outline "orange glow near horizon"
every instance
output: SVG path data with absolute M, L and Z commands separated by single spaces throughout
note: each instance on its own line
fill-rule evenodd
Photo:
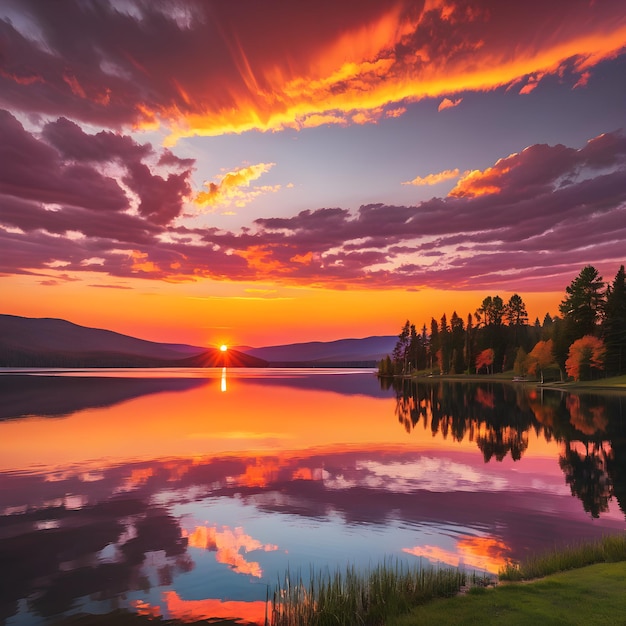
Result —
M 251 285 L 234 283 L 205 281 L 197 283 L 171 284 L 135 279 L 124 281 L 125 289 L 98 288 L 91 285 L 111 282 L 105 277 L 89 273 L 84 280 L 60 284 L 54 287 L 41 287 L 35 277 L 4 277 L 5 287 L 12 296 L 2 313 L 31 317 L 58 317 L 85 326 L 106 329 L 153 341 L 191 344 L 200 346 L 219 345 L 246 345 L 257 347 L 312 341 L 331 341 L 343 338 L 357 338 L 378 335 L 397 335 L 407 318 L 419 328 L 425 323 L 429 328 L 431 316 L 438 320 L 445 311 L 449 319 L 453 310 L 466 321 L 467 314 L 475 311 L 486 296 L 497 294 L 506 301 L 515 292 L 520 294 L 527 306 L 530 323 L 537 317 L 542 320 L 546 313 L 556 314 L 564 292 L 526 292 L 522 289 L 499 289 L 464 291 L 426 289 L 420 290 L 338 290 L 284 287 L 275 285 L 267 297 L 247 292 Z M 564 280 L 563 290 L 570 281 Z
M 276 408 L 276 388 L 243 381 L 235 376 L 228 379 L 229 393 L 219 393 L 222 382 L 220 376 L 207 380 L 207 384 L 183 392 L 165 392 L 132 399 L 109 408 L 87 409 L 59 420 L 30 418 L 0 423 L 0 439 L 3 443 L 3 452 L 0 456 L 0 470 L 27 468 L 52 471 L 81 464 L 97 468 L 122 462 L 235 455 L 252 457 L 244 476 L 240 477 L 242 484 L 261 485 L 280 467 L 279 458 L 288 458 L 302 450 L 339 448 L 347 443 L 354 449 L 372 450 L 397 449 L 428 450 L 431 446 L 432 432 L 419 427 L 408 434 L 397 421 L 394 411 L 395 401 L 391 398 L 375 398 L 358 395 L 349 396 L 283 386 L 280 393 L 280 411 Z M 554 441 L 549 442 L 530 430 L 524 458 L 557 458 L 562 447 Z M 438 437 L 437 448 L 444 450 L 477 452 L 477 444 L 468 436 L 462 441 Z M 149 472 L 142 471 L 129 477 L 129 486 L 149 478 Z M 264 460 L 260 466 L 256 455 L 278 457 L 275 461 Z M 81 443 L 76 446 L 76 433 L 80 433 Z

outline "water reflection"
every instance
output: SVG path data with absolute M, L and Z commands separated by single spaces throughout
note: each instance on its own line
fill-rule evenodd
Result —
M 0 420 L 11 419 L 30 416 L 47 417 L 63 417 L 85 409 L 112 406 L 131 399 L 143 396 L 177 391 L 181 392 L 207 384 L 206 380 L 194 378 L 158 378 L 146 376 L 142 378 L 133 377 L 96 375 L 88 376 L 14 375 L 0 375 L 0 396 L 2 400 L 0 407 Z
M 151 378 L 145 373 L 130 379 L 100 374 L 89 377 L 22 377 L 4 385 L 10 399 L 0 429 L 0 567 L 11 574 L 0 587 L 0 622 L 39 624 L 60 613 L 101 612 L 124 605 L 147 615 L 193 619 L 237 617 L 241 623 L 264 623 L 266 590 L 287 570 L 308 572 L 310 566 L 333 569 L 349 563 L 366 567 L 387 557 L 428 560 L 494 572 L 506 561 L 559 544 L 592 538 L 624 529 L 624 515 L 614 504 L 626 502 L 626 447 L 620 397 L 579 396 L 500 385 L 418 384 L 382 389 L 369 373 L 264 372 L 264 376 L 218 369 L 206 376 Z M 228 378 L 228 393 L 222 393 L 225 374 Z
M 394 389 L 396 396 L 396 416 L 409 434 L 421 425 L 433 434 L 459 442 L 466 440 L 474 442 L 481 451 L 485 462 L 502 460 L 508 455 L 515 461 L 520 461 L 529 444 L 529 433 L 533 432 L 547 441 L 556 440 L 564 450 L 559 457 L 559 463 L 572 494 L 581 500 L 585 511 L 595 518 L 609 509 L 609 502 L 615 498 L 621 510 L 626 513 L 626 473 L 623 459 L 626 445 L 626 396 L 617 393 L 605 395 L 587 393 L 573 394 L 554 389 L 487 383 L 418 382 L 405 380 L 381 380 L 381 386 Z

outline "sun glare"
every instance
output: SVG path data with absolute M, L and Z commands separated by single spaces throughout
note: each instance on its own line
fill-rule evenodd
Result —
M 228 346 L 226 345 L 222 345 L 221 344 L 220 349 L 222 352 L 226 352 L 228 350 Z

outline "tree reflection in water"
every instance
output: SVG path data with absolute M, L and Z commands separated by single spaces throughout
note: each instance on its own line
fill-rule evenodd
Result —
M 584 510 L 595 518 L 608 510 L 610 501 L 615 498 L 622 512 L 626 513 L 626 395 L 574 394 L 563 391 L 492 382 L 419 381 L 403 379 L 381 379 L 381 386 L 386 389 L 393 388 L 396 393 L 395 416 L 409 434 L 422 423 L 423 428 L 446 439 L 475 442 L 486 463 L 492 460 L 501 461 L 509 454 L 514 461 L 520 460 L 528 447 L 530 429 L 549 442 L 555 439 L 563 448 L 559 463 L 572 494 L 581 500 Z

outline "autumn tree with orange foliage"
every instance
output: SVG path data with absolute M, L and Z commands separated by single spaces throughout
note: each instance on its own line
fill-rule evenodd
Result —
M 528 373 L 532 375 L 536 375 L 538 369 L 540 373 L 540 380 L 543 385 L 544 380 L 543 371 L 549 367 L 555 364 L 553 345 L 552 339 L 545 341 L 539 341 L 528 355 L 526 361 L 526 368 Z
M 495 354 L 493 348 L 489 348 L 482 351 L 477 355 L 475 363 L 476 370 L 477 374 L 484 366 L 489 374 L 490 372 L 490 367 L 492 368 L 491 373 L 493 373 L 493 365 Z
M 577 380 L 586 380 L 591 378 L 592 369 L 600 370 L 604 369 L 604 361 L 606 354 L 606 346 L 602 340 L 592 335 L 586 335 L 572 343 L 569 350 L 568 357 L 565 364 L 567 374 Z

